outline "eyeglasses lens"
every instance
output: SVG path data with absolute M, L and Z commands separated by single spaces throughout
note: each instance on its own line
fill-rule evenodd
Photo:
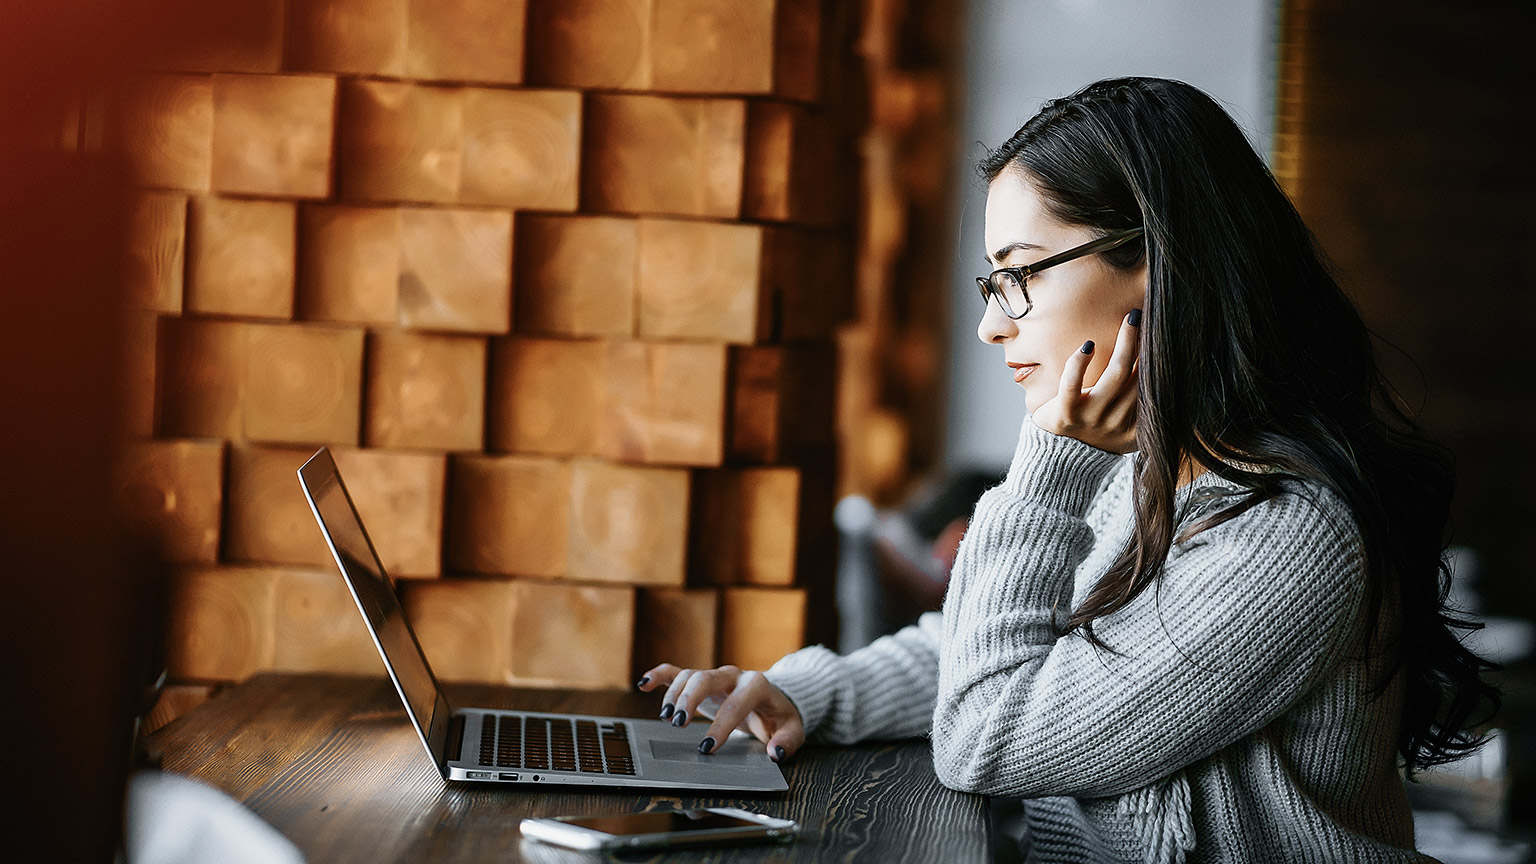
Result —
M 1022 283 L 1013 273 L 1006 271 L 997 271 L 990 275 L 989 284 L 992 291 L 1000 300 L 1006 314 L 1012 317 L 1018 317 L 1028 311 L 1030 305 Z

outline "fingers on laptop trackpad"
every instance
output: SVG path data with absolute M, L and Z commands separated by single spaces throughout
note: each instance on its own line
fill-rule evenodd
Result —
M 753 754 L 750 741 L 739 741 L 733 735 L 731 740 L 712 754 L 706 755 L 698 752 L 698 745 L 685 742 L 656 740 L 650 742 L 651 755 L 653 759 L 665 761 L 719 764 L 746 764 L 763 754 Z

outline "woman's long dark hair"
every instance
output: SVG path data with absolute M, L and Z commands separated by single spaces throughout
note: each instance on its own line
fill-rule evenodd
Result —
M 1498 691 L 1480 677 L 1491 665 L 1464 648 L 1454 631 L 1477 627 L 1446 610 L 1450 574 L 1442 553 L 1455 473 L 1448 452 L 1426 439 L 1396 401 L 1377 368 L 1369 330 L 1330 272 L 1300 216 L 1234 122 L 1211 97 L 1183 82 L 1146 78 L 1104 80 L 1050 103 L 977 167 L 988 182 L 1011 170 L 1038 190 L 1057 219 L 1102 233 L 1143 225 L 1143 239 L 1104 255 L 1117 268 L 1148 264 L 1149 282 L 1140 349 L 1134 532 L 1126 549 L 1071 615 L 1066 626 L 1102 648 L 1092 623 L 1128 605 L 1157 580 L 1172 544 L 1230 519 L 1280 492 L 1290 478 L 1320 483 L 1346 502 L 1362 536 L 1367 564 L 1368 644 L 1389 590 L 1395 593 L 1399 625 L 1388 640 L 1407 687 L 1398 747 L 1408 773 L 1462 757 L 1484 742 L 1472 727 L 1498 708 Z M 1247 491 L 1233 503 L 1175 535 L 1177 476 L 1185 458 Z

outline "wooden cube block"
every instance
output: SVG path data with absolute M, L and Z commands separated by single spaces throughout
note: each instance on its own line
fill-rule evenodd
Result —
M 596 341 L 515 338 L 498 340 L 493 349 L 490 407 L 490 447 L 505 452 L 568 455 L 583 455 L 595 453 L 600 415 L 606 387 L 606 345 Z
M 663 97 L 648 95 L 592 94 L 588 98 L 585 117 L 586 135 L 581 178 L 583 209 L 610 212 L 673 214 L 733 219 L 740 215 L 744 166 L 745 104 L 737 100 Z
M 145 719 L 144 731 L 151 734 L 161 728 L 210 700 L 216 693 L 218 688 L 214 685 L 199 685 L 171 684 L 162 688 L 155 704 Z
M 365 441 L 370 447 L 428 448 L 442 450 L 481 450 L 484 428 L 486 341 L 476 337 L 384 331 L 371 334 L 369 341 L 368 409 Z
M 122 381 L 124 389 L 122 411 L 122 431 L 126 436 L 147 438 L 154 434 L 156 425 L 157 383 L 158 316 L 152 313 L 130 312 L 124 316 L 124 333 L 122 349 Z
M 230 452 L 228 511 L 225 526 L 224 554 L 225 560 L 255 564 L 298 565 L 314 568 L 333 567 L 332 557 L 299 485 L 296 472 L 314 451 L 307 448 L 232 447 Z
M 410 0 L 406 76 L 419 79 L 517 84 L 523 81 L 523 67 L 526 0 Z
M 457 579 L 411 583 L 401 584 L 402 602 L 411 625 L 434 673 L 440 680 L 506 684 L 511 676 L 513 601 L 512 582 L 500 580 Z
M 764 290 L 775 298 L 779 311 L 779 338 L 787 341 L 832 339 L 841 324 L 852 319 L 855 311 L 856 249 L 851 236 L 835 231 L 823 231 L 786 227 L 765 228 L 764 249 Z
M 460 90 L 420 86 L 403 82 L 347 80 L 342 86 L 337 147 L 339 168 L 338 181 L 342 198 L 364 202 L 414 202 L 453 203 L 459 196 L 464 104 Z
M 655 89 L 667 91 L 766 94 L 773 91 L 775 38 L 774 25 L 776 0 L 655 0 L 653 47 L 653 82 Z
M 821 13 L 819 0 L 656 0 L 652 52 L 652 83 L 655 90 L 702 93 L 773 94 L 793 99 L 814 99 Z
M 809 455 L 800 465 L 799 515 L 796 534 L 795 584 L 806 590 L 805 644 L 836 644 L 838 630 L 836 564 L 838 557 L 838 534 L 833 515 L 839 496 L 838 456 L 829 447 L 818 454 Z
M 635 332 L 638 225 L 635 219 L 597 216 L 549 216 L 531 214 L 518 216 L 515 284 L 518 331 L 527 333 L 627 337 Z
M 177 32 L 196 37 L 156 42 L 155 59 L 167 68 L 205 72 L 274 73 L 282 69 L 284 42 L 284 4 L 270 0 L 222 0 L 217 3 L 184 3 L 162 9 L 175 12 Z
M 746 162 L 743 198 L 743 216 L 751 219 L 822 226 L 850 223 L 857 200 L 858 164 L 852 157 L 851 147 L 840 135 L 828 116 L 815 109 L 788 103 L 759 101 L 748 104 Z
M 401 325 L 412 328 L 485 333 L 506 333 L 510 330 L 512 222 L 509 211 L 493 211 L 405 208 L 401 214 L 402 235 L 400 288 L 398 308 Z
M 295 69 L 349 74 L 400 77 L 404 75 L 407 41 L 409 0 L 289 0 L 289 65 Z
M 725 420 L 724 405 L 726 346 L 713 344 L 617 342 L 608 344 L 606 396 L 598 443 L 599 454 L 615 460 L 678 465 L 712 466 L 721 464 L 724 450 Z
M 794 585 L 800 498 L 800 471 L 790 467 L 697 471 L 694 476 L 691 534 L 692 540 L 692 574 L 719 585 L 745 584 L 783 586 Z
M 130 219 L 127 258 L 124 275 L 131 303 L 138 308 L 173 314 L 182 312 L 187 220 L 187 196 L 163 193 L 144 193 L 136 199 Z
M 214 99 L 212 77 L 193 75 L 150 75 L 136 82 L 122 118 L 122 132 L 127 153 L 139 185 L 203 192 L 209 191 L 211 180 Z
M 385 668 L 353 598 L 336 568 L 332 565 L 323 570 L 302 570 L 288 569 L 277 571 L 274 601 L 274 647 L 272 667 L 280 671 L 376 675 L 385 674 Z
M 442 537 L 447 465 L 444 454 L 342 449 L 334 451 L 333 455 L 355 505 L 387 573 L 394 578 L 429 578 L 441 575 Z
M 460 202 L 542 210 L 576 210 L 578 200 L 577 174 L 580 162 L 581 98 L 576 91 L 467 88 L 463 95 L 463 137 Z
M 255 325 L 232 322 L 163 317 L 160 322 L 159 340 L 161 345 L 159 422 L 162 435 L 169 437 L 205 437 L 238 440 L 244 437 L 243 404 L 247 328 Z
M 298 282 L 298 314 L 306 320 L 386 326 L 396 324 L 401 264 L 401 219 L 399 209 L 340 205 L 306 205 L 301 212 Z
M 567 573 L 570 578 L 585 581 L 615 581 L 649 585 L 683 587 L 690 491 L 687 471 L 619 465 L 593 460 L 575 462 L 572 470 L 570 530 Z
M 730 357 L 730 427 L 729 458 L 734 461 L 761 464 L 770 464 L 799 459 L 803 453 L 831 451 L 836 440 L 836 413 L 838 366 L 836 345 L 826 342 L 806 342 L 777 345 L 732 347 Z
M 644 338 L 683 339 L 749 343 L 769 337 L 772 325 L 771 298 L 763 280 L 763 227 L 754 225 L 662 219 L 639 219 L 638 334 Z
M 798 589 L 753 588 L 727 588 L 722 590 L 720 629 L 720 662 L 746 669 L 766 669 L 783 656 L 803 647 L 806 609 L 806 594 Z
M 224 442 L 205 440 L 170 441 L 131 442 L 123 451 L 118 471 L 117 489 L 121 513 L 128 528 L 153 543 L 161 560 L 189 564 L 212 564 L 218 560 L 224 484 Z
M 597 689 L 629 687 L 634 626 L 634 589 L 620 587 L 576 586 L 522 580 L 511 583 L 514 599 L 510 683 L 527 686 L 556 686 Z
M 293 317 L 297 211 L 294 202 L 214 198 L 196 198 L 191 201 L 188 230 L 189 252 L 186 306 L 189 311 L 204 314 L 225 315 L 287 319 Z
M 639 675 L 661 663 L 669 663 L 686 668 L 706 669 L 715 667 L 719 599 L 714 589 L 677 589 L 647 588 L 638 590 L 636 621 L 635 676 Z
M 253 441 L 304 443 L 357 444 L 361 416 L 363 334 L 360 330 L 304 325 L 271 325 L 253 324 L 249 326 L 242 410 L 245 437 Z
M 173 589 L 167 644 L 167 663 L 171 676 L 177 680 L 239 681 L 272 666 L 275 648 L 274 630 L 276 579 L 270 571 L 240 568 L 202 568 L 180 574 Z
M 457 455 L 452 457 L 447 520 L 448 543 L 447 560 L 451 568 L 481 573 L 552 577 L 567 573 L 567 540 L 573 475 L 569 463 L 537 457 Z
M 823 50 L 823 25 L 830 13 L 824 12 L 821 0 L 776 0 L 774 68 L 774 94 L 783 98 L 804 102 L 816 101 L 820 95 L 821 61 Z
M 333 77 L 295 76 L 215 75 L 213 81 L 214 108 L 213 119 L 212 186 L 219 192 L 321 199 L 330 195 L 333 133 L 336 110 L 336 81 Z
M 651 86 L 650 47 L 654 0 L 563 0 L 555 3 L 534 1 L 528 9 L 527 78 L 533 84 L 586 88 L 645 90 Z

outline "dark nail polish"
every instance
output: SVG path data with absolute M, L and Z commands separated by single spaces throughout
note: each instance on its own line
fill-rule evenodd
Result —
M 700 744 L 698 750 L 699 754 L 708 754 L 714 749 L 716 742 L 712 736 L 704 738 Z
M 650 680 L 649 676 L 644 676 L 638 680 L 635 687 L 643 687 L 648 684 Z
M 1142 309 L 1132 309 L 1127 318 L 1129 324 L 1134 327 L 1138 327 L 1141 325 L 1142 313 Z
M 774 762 L 782 762 L 785 758 L 785 750 L 783 746 L 779 745 L 774 748 Z
M 676 727 L 681 727 L 686 724 L 688 717 L 687 713 L 684 711 L 678 711 L 672 720 L 672 724 Z
M 660 713 L 661 719 L 670 719 L 675 709 L 673 704 L 669 703 L 664 703 L 663 707 Z
M 1093 340 L 1088 340 L 1083 345 L 1081 349 L 1081 353 L 1086 354 L 1092 354 L 1095 346 Z

